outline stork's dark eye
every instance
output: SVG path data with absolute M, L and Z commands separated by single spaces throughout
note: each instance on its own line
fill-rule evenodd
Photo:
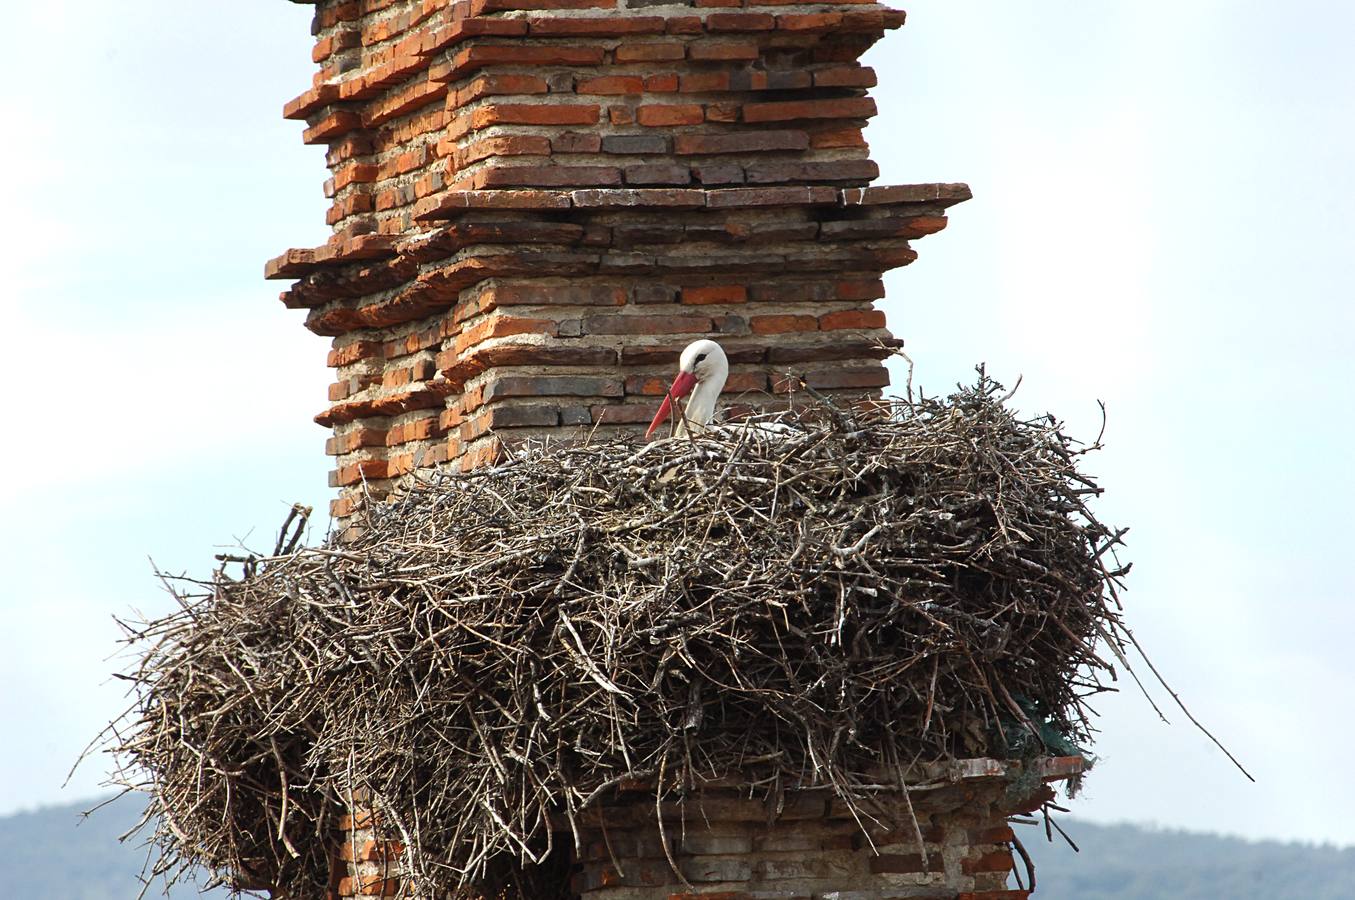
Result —
M 705 352 L 696 356 L 694 362 L 699 363 L 706 359 L 707 355 Z

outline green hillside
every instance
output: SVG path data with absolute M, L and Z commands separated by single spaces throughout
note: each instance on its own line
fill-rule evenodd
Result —
M 1349 900 L 1355 896 L 1355 850 L 1246 840 L 1127 826 L 1101 826 L 1071 821 L 1061 823 L 1083 850 L 1077 855 L 1056 835 L 1054 845 L 1045 842 L 1042 828 L 1022 827 L 1017 832 L 1036 861 L 1039 900 L 1284 900 Z M 137 877 L 145 857 L 144 848 L 119 844 L 116 838 L 136 822 L 140 807 L 134 799 L 124 798 L 82 821 L 81 812 L 94 802 L 52 808 L 0 818 L 0 843 L 9 854 L 3 896 L 57 900 L 133 900 L 141 887 Z M 201 897 L 193 887 L 177 887 L 169 896 L 175 900 Z M 214 891 L 207 896 L 223 899 L 225 891 Z

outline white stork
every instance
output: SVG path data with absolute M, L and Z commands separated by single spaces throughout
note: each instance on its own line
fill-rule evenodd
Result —
M 675 401 L 690 393 L 691 397 L 676 428 L 675 435 L 699 434 L 706 429 L 714 415 L 717 401 L 728 378 L 729 364 L 725 353 L 718 343 L 707 338 L 690 343 L 681 353 L 679 371 L 646 433 L 649 438 L 672 413 Z

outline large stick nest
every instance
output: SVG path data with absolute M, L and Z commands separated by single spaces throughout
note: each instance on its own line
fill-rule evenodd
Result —
M 357 791 L 406 847 L 403 869 L 422 896 L 497 894 L 546 854 L 553 831 L 625 779 L 675 796 L 707 779 L 738 777 L 766 792 L 827 788 L 853 803 L 918 760 L 1047 753 L 1091 740 L 1086 699 L 1112 671 L 1094 652 L 1100 639 L 1122 642 L 1112 549 L 1120 535 L 1096 522 L 1085 502 L 1099 490 L 1077 465 L 1089 448 L 1068 438 L 1052 418 L 1022 419 L 1004 405 L 1000 386 L 985 378 L 948 398 L 901 402 L 884 411 L 847 413 L 820 403 L 703 437 L 641 445 L 623 440 L 537 450 L 493 469 L 420 481 L 394 502 L 369 507 L 360 537 L 264 559 L 236 580 L 219 573 L 202 593 L 177 588 L 181 611 L 132 629 L 136 706 L 112 733 L 122 772 L 150 798 L 165 873 L 205 864 L 232 884 L 267 884 L 296 897 L 324 891 L 340 838 L 338 820 Z

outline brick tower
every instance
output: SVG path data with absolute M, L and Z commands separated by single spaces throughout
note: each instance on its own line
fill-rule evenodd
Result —
M 882 273 L 916 258 L 910 242 L 946 227 L 946 208 L 971 196 L 963 184 L 868 186 L 878 173 L 863 137 L 876 76 L 858 57 L 905 16 L 869 0 L 807 3 L 767 0 L 319 0 L 315 5 L 314 85 L 284 108 L 288 117 L 306 120 L 305 141 L 328 146 L 331 239 L 319 248 L 289 250 L 267 264 L 267 277 L 294 281 L 281 300 L 307 312 L 307 328 L 332 339 L 330 405 L 316 420 L 332 430 L 334 516 L 348 517 L 362 491 L 380 499 L 418 466 L 482 466 L 515 439 L 634 429 L 651 418 L 683 345 L 699 337 L 717 338 L 733 366 L 726 391 L 756 405 L 802 381 L 824 394 L 878 392 L 888 381 L 882 361 L 897 344 L 873 302 L 883 296 Z M 677 821 L 664 837 L 654 830 L 653 800 L 643 812 L 621 795 L 598 812 L 597 839 L 576 863 L 575 892 L 599 900 L 648 900 L 693 892 L 734 900 L 764 898 L 1018 897 L 1003 890 L 1011 864 L 1005 765 L 972 759 L 911 774 L 934 787 L 915 798 L 921 829 L 915 834 L 867 833 L 847 811 L 820 797 L 793 798 L 776 823 L 741 799 L 737 786 L 712 787 L 700 823 Z M 343 896 L 395 893 L 378 838 L 359 817 L 337 892 Z M 1039 762 L 1037 778 L 1066 778 L 1082 764 L 1075 759 Z
M 307 327 L 333 340 L 331 406 L 316 419 L 333 430 L 335 515 L 346 516 L 357 484 L 379 497 L 416 465 L 479 465 L 494 457 L 496 442 L 526 435 L 628 427 L 649 419 L 682 346 L 700 336 L 717 337 L 731 356 L 730 393 L 781 391 L 778 375 L 791 370 L 821 391 L 872 392 L 884 386 L 891 337 L 873 301 L 883 296 L 881 274 L 916 258 L 909 241 L 944 228 L 945 208 L 970 196 L 965 185 L 866 186 L 877 173 L 862 132 L 876 105 L 865 93 L 876 79 L 857 57 L 904 16 L 874 3 L 738 6 L 738 0 L 698 0 L 696 6 L 620 0 L 332 0 L 316 4 L 315 86 L 286 105 L 286 115 L 308 121 L 304 140 L 328 146 L 331 240 L 318 248 L 289 250 L 267 265 L 268 278 L 297 279 L 282 301 L 308 311 Z

